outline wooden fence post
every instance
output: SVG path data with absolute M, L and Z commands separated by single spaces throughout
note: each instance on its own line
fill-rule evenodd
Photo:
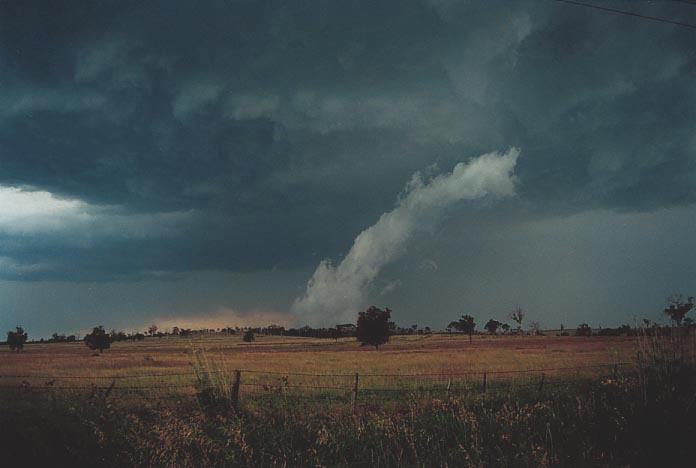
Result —
M 614 364 L 613 369 L 613 380 L 617 380 L 618 378 L 618 364 Z
M 485 394 L 486 394 L 487 390 L 487 374 L 485 371 L 483 374 L 483 380 L 482 393 Z
M 452 378 L 448 379 L 447 387 L 446 388 L 446 392 L 447 398 L 449 398 L 451 393 L 451 386 L 452 380 L 450 379 Z
M 541 392 L 542 392 L 545 379 L 545 374 L 543 373 L 542 372 L 538 388 L 538 393 L 541 394 Z
M 116 384 L 116 381 L 114 380 L 113 379 L 110 385 L 106 390 L 102 396 L 103 401 L 106 402 L 107 399 L 111 393 Z
M 355 413 L 356 405 L 358 390 L 359 379 L 359 375 L 356 371 L 354 379 L 354 382 L 351 395 L 351 410 L 354 414 Z
M 232 404 L 234 409 L 238 409 L 239 399 L 239 395 L 241 380 L 241 370 L 235 370 L 234 381 L 233 380 L 231 399 L 232 397 Z

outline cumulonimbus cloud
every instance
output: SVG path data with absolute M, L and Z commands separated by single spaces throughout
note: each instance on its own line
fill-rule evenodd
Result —
M 326 260 L 321 261 L 307 285 L 305 293 L 296 299 L 291 310 L 300 316 L 300 320 L 313 324 L 330 324 L 332 320 L 348 320 L 353 318 L 363 303 L 370 286 L 384 266 L 404 255 L 408 241 L 419 231 L 430 228 L 440 220 L 446 208 L 458 201 L 478 199 L 486 196 L 504 197 L 513 195 L 515 190 L 514 170 L 519 153 L 518 148 L 512 148 L 504 153 L 492 152 L 480 156 L 467 163 L 458 163 L 451 172 L 424 182 L 420 173 L 415 173 L 393 210 L 382 214 L 376 223 L 358 234 L 349 252 L 337 266 Z

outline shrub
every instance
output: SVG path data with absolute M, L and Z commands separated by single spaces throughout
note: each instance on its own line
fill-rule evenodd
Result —
M 92 332 L 86 335 L 84 339 L 86 345 L 89 349 L 94 350 L 98 350 L 100 354 L 104 350 L 110 348 L 111 341 L 111 337 L 105 331 L 103 326 L 99 326 L 93 328 Z
M 7 342 L 11 350 L 19 352 L 23 349 L 24 345 L 28 338 L 28 334 L 23 330 L 23 328 L 18 326 L 15 331 L 9 331 L 7 334 Z
M 490 334 L 495 335 L 497 331 L 498 328 L 502 325 L 504 325 L 502 323 L 494 319 L 490 319 L 485 325 L 484 327 Z
M 590 336 L 592 335 L 592 331 L 591 327 L 587 324 L 585 323 L 581 323 L 577 328 L 575 332 L 575 336 Z

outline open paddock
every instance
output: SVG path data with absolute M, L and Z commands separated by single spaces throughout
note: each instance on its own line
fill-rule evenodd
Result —
M 30 343 L 20 354 L 4 349 L 0 354 L 0 396 L 19 398 L 33 393 L 80 397 L 107 394 L 125 402 L 188 399 L 207 386 L 226 392 L 234 392 L 235 370 L 241 370 L 239 396 L 243 399 L 308 397 L 330 401 L 348 401 L 354 391 L 357 372 L 360 401 L 387 400 L 417 393 L 437 397 L 464 392 L 507 391 L 514 388 L 540 389 L 593 377 L 609 376 L 630 366 L 636 354 L 636 339 L 627 337 L 496 336 L 476 335 L 472 340 L 463 335 L 435 334 L 429 335 L 394 336 L 388 344 L 377 350 L 371 347 L 361 347 L 353 338 L 333 339 L 269 336 L 257 336 L 253 343 L 244 343 L 240 336 L 207 335 L 190 338 L 178 337 L 148 338 L 139 342 L 118 342 L 99 356 L 81 343 Z

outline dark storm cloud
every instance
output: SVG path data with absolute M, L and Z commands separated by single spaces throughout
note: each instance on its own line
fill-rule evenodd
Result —
M 240 0 L 197 3 L 171 1 L 83 2 L 0 1 L 0 185 L 46 191 L 83 204 L 71 211 L 74 222 L 15 230 L 0 225 L 0 277 L 22 279 L 109 279 L 174 274 L 197 269 L 249 270 L 312 265 L 346 251 L 355 235 L 392 207 L 395 197 L 412 173 L 436 163 L 445 170 L 462 160 L 484 152 L 518 146 L 524 151 L 518 165 L 520 199 L 536 216 L 566 214 L 591 208 L 643 210 L 694 202 L 696 179 L 696 62 L 693 31 L 546 2 L 362 1 L 285 2 Z M 641 3 L 643 12 L 696 22 L 696 7 Z

